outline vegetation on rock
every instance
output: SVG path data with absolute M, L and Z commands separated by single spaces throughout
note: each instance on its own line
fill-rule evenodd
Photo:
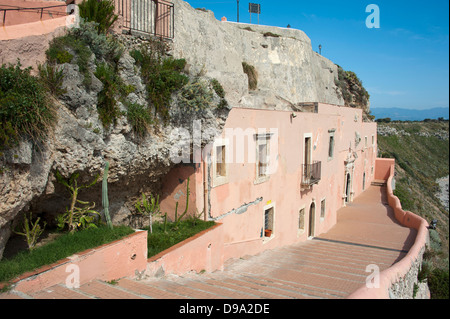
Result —
M 338 76 L 336 80 L 335 78 L 335 83 L 339 92 L 344 100 L 345 106 L 350 107 L 359 108 L 363 109 L 365 116 L 370 119 L 374 119 L 369 115 L 370 111 L 369 102 L 370 96 L 366 89 L 363 86 L 362 82 L 354 72 L 350 71 L 345 71 L 342 67 L 338 66 Z
M 54 104 L 50 98 L 45 85 L 36 77 L 30 74 L 31 68 L 22 69 L 19 61 L 16 65 L 1 65 L 0 71 L 0 150 L 13 147 L 17 145 L 21 139 L 26 138 L 36 141 L 42 141 L 47 135 L 56 122 L 56 114 Z

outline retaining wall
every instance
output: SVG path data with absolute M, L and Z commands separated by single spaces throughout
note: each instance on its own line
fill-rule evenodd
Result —
M 379 282 L 379 288 L 374 288 L 362 287 L 347 298 L 352 299 L 409 299 L 413 298 L 414 284 L 419 285 L 419 295 L 416 297 L 426 298 L 430 298 L 428 287 L 424 284 L 418 284 L 417 275 L 421 268 L 424 252 L 429 240 L 428 224 L 426 220 L 411 212 L 403 210 L 399 199 L 393 193 L 393 182 L 395 171 L 395 160 L 377 159 L 376 166 L 376 176 L 383 177 L 387 177 L 387 197 L 389 206 L 394 210 L 395 217 L 399 223 L 406 227 L 412 228 L 417 230 L 417 234 L 415 242 L 405 257 L 394 265 L 380 273 Z
M 224 258 L 223 248 L 224 236 L 222 224 L 216 224 L 216 225 L 148 259 L 145 275 L 153 277 L 157 277 L 169 274 L 181 275 L 193 271 L 199 273 L 203 271 L 210 272 L 217 270 L 223 270 Z
M 37 292 L 57 284 L 64 284 L 73 286 L 75 288 L 78 286 L 96 279 L 105 281 L 109 281 L 126 277 L 134 278 L 137 273 L 141 273 L 146 269 L 147 261 L 147 231 L 136 231 L 136 232 L 120 240 L 78 253 L 47 266 L 42 267 L 35 271 L 26 273 L 13 281 L 14 289 L 25 293 L 32 293 Z

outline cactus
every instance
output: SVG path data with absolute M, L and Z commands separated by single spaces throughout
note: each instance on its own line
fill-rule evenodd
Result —
M 40 218 L 37 218 L 35 222 L 33 224 L 32 219 L 32 215 L 30 212 L 30 216 L 29 221 L 26 215 L 24 216 L 23 232 L 15 231 L 14 232 L 19 235 L 25 236 L 27 241 L 29 251 L 30 251 L 34 250 L 37 242 L 39 238 L 42 234 L 43 233 L 46 226 L 46 225 L 45 221 L 42 229 L 40 225 L 39 224 Z
M 81 226 L 95 227 L 95 215 L 99 215 L 98 212 L 91 210 L 95 207 L 95 203 L 91 204 L 78 200 L 78 195 L 81 190 L 89 188 L 95 185 L 100 175 L 99 173 L 90 184 L 78 186 L 77 178 L 81 175 L 78 173 L 73 173 L 67 181 L 58 170 L 56 170 L 55 175 L 57 180 L 68 189 L 71 194 L 71 204 L 64 214 L 57 216 L 58 227 L 62 229 L 67 224 L 71 233 L 77 230 Z M 78 203 L 86 206 L 81 208 L 75 206 Z
M 151 195 L 150 194 L 150 199 L 149 201 L 143 192 L 142 194 L 142 203 L 138 200 L 135 206 L 138 212 L 142 215 L 149 215 L 149 223 L 150 233 L 152 233 L 152 222 L 153 224 L 152 218 L 154 214 L 156 214 L 160 213 L 159 198 L 159 194 L 156 198 Z
M 110 215 L 109 212 L 109 202 L 108 198 L 107 181 L 108 174 L 109 168 L 109 163 L 110 162 L 106 161 L 102 184 L 102 205 L 104 209 L 104 213 L 108 227 L 111 229 L 113 228 Z

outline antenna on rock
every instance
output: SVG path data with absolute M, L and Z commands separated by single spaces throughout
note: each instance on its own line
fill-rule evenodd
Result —
M 239 0 L 237 0 L 237 21 L 239 24 Z

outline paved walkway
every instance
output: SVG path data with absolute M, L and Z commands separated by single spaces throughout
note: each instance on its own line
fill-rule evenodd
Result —
M 228 262 L 224 271 L 207 274 L 190 274 L 183 276 L 167 276 L 163 278 L 138 281 L 123 279 L 114 285 L 99 281 L 94 281 L 83 285 L 78 289 L 68 289 L 62 285 L 57 285 L 32 295 L 24 295 L 13 291 L 7 294 L 0 295 L 0 299 L 4 298 L 61 299 L 78 298 L 127 299 L 227 299 L 231 298 L 244 299 L 284 299 L 288 298 L 301 299 L 343 299 L 365 284 L 366 277 L 371 273 L 365 271 L 367 266 L 375 263 L 382 271 L 405 256 L 415 239 L 416 231 L 404 227 L 397 223 L 390 208 L 386 203 L 384 187 L 371 186 L 352 203 L 338 211 L 338 223 L 330 231 L 314 239 L 282 248 L 264 252 L 256 256 L 248 257 Z

